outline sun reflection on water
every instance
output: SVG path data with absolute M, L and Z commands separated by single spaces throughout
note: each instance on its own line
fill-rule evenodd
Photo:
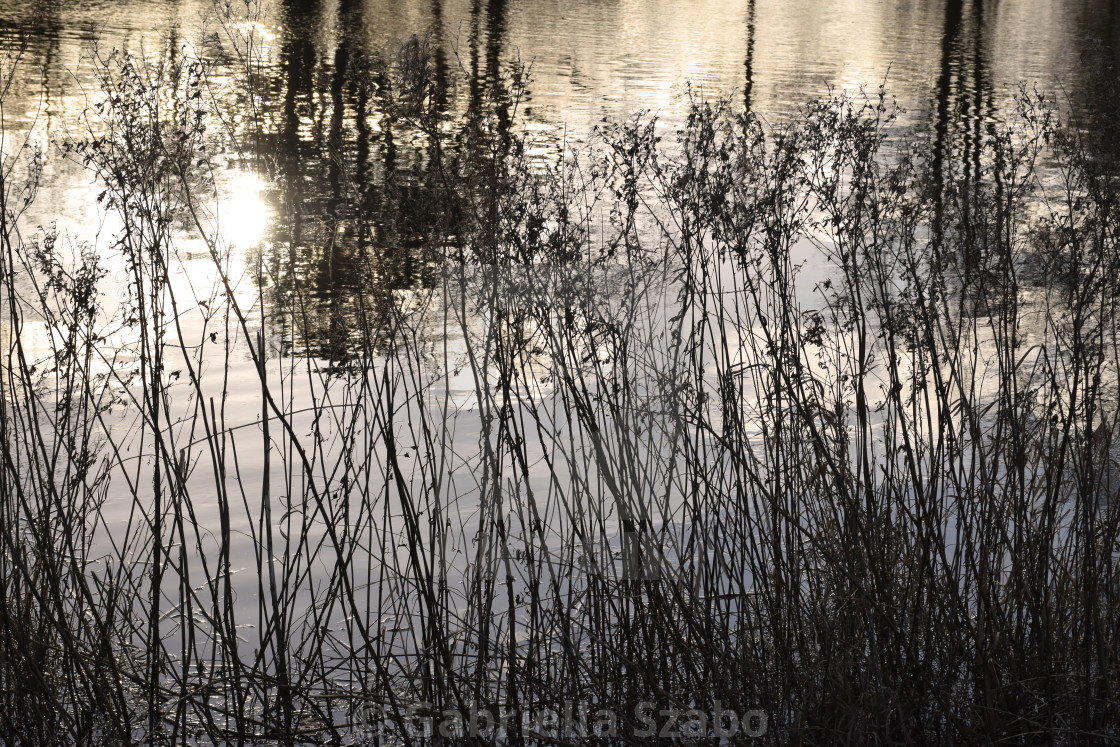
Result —
M 239 172 L 231 178 L 225 195 L 218 205 L 217 218 L 217 229 L 222 238 L 231 246 L 244 250 L 256 248 L 263 238 L 270 219 L 270 212 L 263 195 L 266 185 L 260 177 L 250 172 Z

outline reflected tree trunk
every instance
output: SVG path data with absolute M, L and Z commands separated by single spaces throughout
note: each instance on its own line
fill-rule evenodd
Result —
M 286 14 L 291 32 L 286 36 L 280 54 L 284 91 L 277 157 L 283 190 L 286 216 L 289 220 L 290 242 L 293 247 L 299 245 L 302 241 L 304 190 L 301 170 L 302 148 L 300 133 L 301 123 L 299 107 L 301 100 L 311 102 L 314 91 L 314 74 L 316 59 L 316 50 L 308 32 L 313 22 L 311 3 L 289 0 L 285 7 Z
M 501 80 L 501 59 L 505 30 L 505 18 L 506 4 L 505 0 L 490 0 L 487 10 L 487 46 L 486 69 L 486 83 L 496 90 Z M 507 139 L 510 125 L 510 111 L 506 102 L 502 102 L 497 108 L 498 126 L 503 136 L 503 142 Z
M 754 60 L 756 9 L 756 0 L 748 0 L 747 15 L 747 26 L 746 30 L 747 38 L 745 64 L 744 97 L 744 109 L 749 113 L 752 109 L 753 101 L 752 97 L 754 84 Z
M 935 127 L 931 167 L 934 184 L 934 248 L 936 252 L 942 251 L 943 237 L 945 180 L 946 165 L 951 168 L 951 146 L 949 132 L 952 115 L 951 98 L 953 79 L 953 51 L 959 36 L 963 10 L 963 0 L 947 0 L 945 8 L 945 20 L 941 46 L 941 59 L 940 72 L 936 88 Z
M 962 0 L 948 0 L 945 7 L 945 21 L 941 47 L 941 65 L 935 93 L 934 140 L 931 164 L 934 193 L 934 248 L 939 253 L 943 247 L 948 205 L 947 200 L 953 199 L 959 214 L 953 222 L 961 228 L 960 240 L 966 272 L 979 266 L 988 234 L 973 222 L 974 208 L 981 195 L 984 150 L 986 138 L 995 134 L 992 112 L 994 107 L 991 78 L 987 66 L 987 44 L 984 31 L 985 9 L 983 0 L 974 0 L 966 5 Z

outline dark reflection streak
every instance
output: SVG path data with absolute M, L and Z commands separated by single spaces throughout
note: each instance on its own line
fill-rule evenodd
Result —
M 315 56 L 314 46 L 307 36 L 311 21 L 311 15 L 305 2 L 286 2 L 286 16 L 288 29 L 280 54 L 283 76 L 284 96 L 278 157 L 287 207 L 286 213 L 289 220 L 289 242 L 293 247 L 301 242 L 303 223 L 302 211 L 303 199 L 302 177 L 300 168 L 301 152 L 299 103 L 303 95 L 309 102 L 313 96 Z
M 317 4 L 295 0 L 285 0 L 282 6 L 285 29 L 279 53 L 280 86 L 283 94 L 274 148 L 278 178 L 280 208 L 276 234 L 277 253 L 269 258 L 275 269 L 278 287 L 294 293 L 293 298 L 300 299 L 298 309 L 290 308 L 291 315 L 279 314 L 284 340 L 288 340 L 294 329 L 287 326 L 301 327 L 298 317 L 303 316 L 303 326 L 306 326 L 304 289 L 315 292 L 320 281 L 315 277 L 305 277 L 304 264 L 305 216 L 308 212 L 307 202 L 316 196 L 305 192 L 304 168 L 311 160 L 305 158 L 305 145 L 301 137 L 301 115 L 315 116 L 310 109 L 314 100 L 314 74 L 317 55 L 312 38 Z M 279 248 L 284 247 L 287 253 L 281 254 Z
M 998 110 L 996 105 L 991 74 L 986 65 L 978 69 L 977 89 L 982 91 L 984 96 L 983 115 L 986 121 L 986 129 L 988 137 L 994 144 L 998 133 L 997 122 Z M 1002 209 L 1004 194 L 1003 167 L 1002 152 L 997 145 L 995 151 L 996 161 L 994 171 L 995 177 L 994 182 L 997 205 Z M 978 39 L 978 48 L 982 49 L 986 60 L 988 54 L 986 39 Z M 988 14 L 992 18 L 998 18 L 998 6 Z M 998 0 L 994 0 L 994 5 L 998 5 Z
M 968 38 L 963 33 L 958 50 L 959 57 L 957 81 L 959 106 L 958 113 L 959 128 L 961 132 L 961 159 L 963 186 L 960 197 L 962 218 L 965 230 L 965 250 L 971 258 L 975 259 L 976 239 L 972 218 L 972 209 L 980 187 L 980 146 L 978 81 L 981 62 L 978 58 L 980 26 L 982 22 L 982 0 L 972 0 Z M 971 60 L 967 54 L 969 41 L 974 46 Z
M 487 9 L 487 37 L 486 82 L 496 90 L 501 76 L 501 62 L 502 46 L 505 29 L 505 0 L 490 0 Z M 497 107 L 498 127 L 504 138 L 508 134 L 510 123 L 509 106 L 504 102 Z
M 179 29 L 177 25 L 172 25 L 169 29 L 167 34 L 164 51 L 165 57 L 164 69 L 169 71 L 173 70 L 182 60 L 179 47 Z
M 339 290 L 336 281 L 342 278 L 346 271 L 344 253 L 337 242 L 346 217 L 344 191 L 342 126 L 344 111 L 344 84 L 349 68 L 349 43 L 345 29 L 341 35 L 335 51 L 330 89 L 331 109 L 327 142 L 327 164 L 330 196 L 326 207 L 330 220 L 326 228 L 327 234 L 324 238 L 323 254 L 321 258 L 316 283 L 319 290 L 325 291 L 335 299 Z M 342 333 L 342 319 L 335 306 L 330 314 L 328 340 L 334 342 Z
M 388 187 L 394 182 L 397 167 L 396 146 L 393 128 L 393 123 L 387 116 L 382 122 L 382 133 L 381 137 L 382 145 L 382 152 L 383 174 L 385 182 L 382 186 Z
M 42 110 L 47 113 L 49 117 L 53 109 L 51 79 L 51 73 L 57 68 L 57 60 L 61 58 L 60 35 L 61 28 L 56 14 L 52 14 L 52 25 L 46 32 L 47 43 L 45 47 L 42 77 L 43 89 Z M 60 102 L 64 99 L 63 87 L 60 81 L 58 95 Z
M 747 11 L 747 43 L 745 65 L 744 104 L 745 111 L 751 111 L 754 80 L 754 57 L 755 35 L 755 16 L 756 4 L 755 0 L 749 0 Z
M 973 199 L 978 201 L 980 197 L 981 173 L 982 168 L 981 157 L 984 148 L 985 120 L 985 110 L 984 99 L 988 89 L 988 78 L 984 56 L 984 0 L 975 0 L 975 34 L 973 56 L 973 105 L 972 109 L 973 149 L 972 155 L 973 165 Z
M 1080 54 L 1084 77 L 1072 90 L 1072 108 L 1086 132 L 1086 142 L 1092 150 L 1093 158 L 1104 168 L 1113 169 L 1120 158 L 1120 78 L 1117 74 L 1120 65 L 1120 3 L 1110 2 L 1106 12 L 1089 15 L 1086 32 L 1087 41 Z
M 355 108 L 355 123 L 357 135 L 356 150 L 356 170 L 355 175 L 359 188 L 361 200 L 360 204 L 364 205 L 366 196 L 372 184 L 374 176 L 371 170 L 371 161 L 370 156 L 372 132 L 367 119 L 369 115 L 369 101 L 368 86 L 360 82 L 356 85 Z
M 468 110 L 472 118 L 481 110 L 481 83 L 479 77 L 480 72 L 479 67 L 480 61 L 479 50 L 481 27 L 481 15 L 482 11 L 481 0 L 473 0 L 470 15 L 469 62 L 470 69 L 469 82 L 469 95 Z
M 505 19 L 505 0 L 489 0 L 487 8 L 487 67 L 486 71 L 489 82 L 494 83 L 500 74 L 501 50 L 504 33 Z
M 55 95 L 60 103 L 64 98 L 64 84 L 60 80 L 57 89 L 52 85 L 52 75 L 58 74 L 60 66 L 58 62 L 62 56 L 60 39 L 64 27 L 59 15 L 58 4 L 53 2 L 37 2 L 34 6 L 31 23 L 26 26 L 16 24 L 10 25 L 6 24 L 0 25 L 6 36 L 10 33 L 14 37 L 27 43 L 28 59 L 37 59 L 40 39 L 42 41 L 42 62 L 37 65 L 41 70 L 41 99 L 38 110 L 48 116 L 48 128 L 52 123 L 49 117 L 53 114 Z M 18 48 L 19 42 L 11 46 Z
M 362 210 L 353 210 L 354 190 L 353 174 L 346 172 L 347 145 L 343 126 L 347 109 L 347 87 L 353 76 L 353 68 L 357 64 L 354 37 L 357 30 L 361 28 L 359 12 L 351 0 L 340 0 L 338 7 L 338 40 L 334 51 L 329 89 L 330 105 L 326 142 L 326 164 L 330 193 L 326 196 L 324 234 L 321 238 L 322 249 L 316 261 L 315 290 L 330 302 L 330 309 L 324 350 L 332 359 L 336 356 L 345 357 L 347 329 L 341 303 L 343 291 L 357 276 L 353 262 L 354 241 L 361 244 L 367 231 L 361 224 Z M 364 123 L 358 124 L 358 139 L 362 140 Z M 364 115 L 364 111 L 355 111 L 359 121 Z M 363 167 L 359 159 L 358 170 Z
M 340 218 L 339 211 L 342 200 L 342 126 L 345 106 L 344 95 L 344 85 L 348 74 L 350 49 L 347 37 L 344 31 L 335 50 L 330 88 L 331 106 L 327 140 L 328 154 L 328 172 L 331 189 L 330 213 L 336 221 Z
M 373 136 L 368 120 L 370 108 L 369 81 L 367 77 L 369 71 L 368 58 L 363 54 L 362 40 L 366 27 L 363 12 L 357 0 L 340 0 L 340 18 L 343 25 L 343 41 L 353 62 L 349 78 L 354 99 L 355 145 L 354 187 L 356 244 L 357 255 L 363 262 L 367 258 L 377 225 L 376 218 L 370 208 L 373 191 L 377 182 L 372 163 L 371 154 Z
M 952 51 L 958 36 L 962 18 L 963 4 L 962 0 L 947 0 L 945 8 L 945 21 L 942 42 L 941 70 L 937 85 L 937 99 L 935 121 L 935 136 L 931 167 L 934 184 L 935 213 L 934 218 L 934 251 L 940 251 L 943 235 L 945 166 L 951 155 L 946 152 L 949 147 L 950 101 L 952 81 Z
M 432 0 L 431 6 L 432 12 L 431 37 L 435 83 L 435 88 L 434 92 L 436 109 L 441 112 L 446 111 L 448 83 L 448 69 L 447 55 L 445 47 L 445 33 L 443 17 L 443 5 L 441 0 Z

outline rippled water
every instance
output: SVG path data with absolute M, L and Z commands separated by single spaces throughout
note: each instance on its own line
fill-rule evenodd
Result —
M 429 31 L 450 76 L 458 66 L 480 76 L 493 76 L 515 59 L 531 64 L 532 82 L 519 115 L 545 139 L 580 138 L 596 123 L 648 109 L 671 126 L 680 119 L 688 85 L 706 97 L 734 95 L 738 104 L 775 117 L 825 92 L 827 85 L 847 90 L 884 81 L 917 120 L 966 133 L 975 122 L 1002 118 L 1019 81 L 1065 92 L 1075 104 L 1092 95 L 1094 77 L 1110 76 L 1120 14 L 1110 2 L 1053 2 L 1046 0 L 943 2 L 868 0 L 667 0 L 568 1 L 444 0 L 305 2 L 276 0 L 261 19 L 265 37 L 264 74 L 281 115 L 276 122 L 278 143 L 298 150 L 302 159 L 318 155 L 337 108 L 347 145 L 357 150 L 363 137 L 371 147 L 363 176 L 373 177 L 386 166 L 379 130 L 359 126 L 358 118 L 377 118 L 375 103 L 357 101 L 348 80 L 358 58 L 388 50 L 412 34 Z M 211 4 L 205 0 L 155 2 L 41 2 L 0 4 L 0 44 L 11 49 L 24 37 L 29 43 L 24 69 L 4 108 L 8 129 L 33 126 L 43 142 L 73 130 L 94 84 L 89 58 L 95 40 L 102 52 L 116 47 L 158 56 L 183 46 L 208 48 L 220 74 L 232 55 L 205 43 L 200 32 L 215 29 Z M 75 169 L 50 169 L 40 210 L 88 220 L 93 187 Z
M 1108 2 L 813 0 L 675 0 L 561 1 L 454 0 L 273 2 L 242 33 L 252 32 L 260 62 L 259 112 L 249 112 L 241 66 L 209 0 L 157 2 L 0 3 L 0 45 L 10 51 L 28 45 L 2 110 L 8 135 L 26 134 L 47 152 L 41 190 L 27 222 L 29 227 L 54 221 L 70 240 L 109 247 L 116 224 L 95 200 L 101 189 L 82 166 L 56 154 L 61 143 L 88 135 L 90 104 L 98 99 L 97 60 L 119 49 L 167 63 L 179 54 L 200 55 L 214 64 L 209 92 L 231 131 L 246 143 L 252 122 L 262 123 L 256 158 L 226 148 L 215 155 L 219 198 L 212 215 L 242 264 L 257 256 L 292 259 L 286 269 L 325 305 L 347 291 L 354 251 L 371 247 L 400 259 L 382 280 L 389 288 L 413 288 L 424 268 L 415 255 L 431 220 L 422 186 L 429 163 L 423 148 L 396 130 L 360 81 L 370 59 L 390 55 L 416 33 L 431 39 L 437 71 L 449 88 L 444 107 L 464 112 L 482 93 L 464 80 L 493 81 L 517 61 L 529 65 L 531 77 L 514 123 L 530 136 L 530 155 L 554 159 L 565 143 L 585 141 L 594 126 L 645 111 L 669 131 L 680 123 L 690 97 L 727 97 L 773 122 L 829 90 L 856 90 L 888 82 L 890 92 L 907 108 L 906 125 L 935 132 L 951 148 L 967 149 L 1010 112 L 1020 83 L 1059 93 L 1082 107 L 1113 71 L 1120 12 Z M 182 278 L 209 272 L 201 243 L 195 268 L 189 260 L 195 238 L 185 234 L 179 243 L 187 258 Z M 115 276 L 123 273 L 120 260 L 104 250 L 104 263 Z M 375 235 L 353 230 L 358 217 Z M 252 282 L 239 286 L 251 299 Z
M 476 103 L 481 91 L 461 81 L 491 83 L 518 60 L 530 66 L 531 78 L 513 124 L 530 135 L 530 155 L 552 159 L 566 143 L 586 141 L 595 126 L 646 111 L 669 130 L 680 124 L 691 97 L 725 97 L 773 122 L 831 90 L 853 91 L 883 83 L 906 108 L 905 126 L 932 131 L 949 149 L 973 147 L 990 126 L 1010 116 L 1019 83 L 1059 92 L 1075 106 L 1084 106 L 1115 73 L 1120 11 L 1111 2 L 858 0 L 433 0 L 274 1 L 251 28 L 260 56 L 259 110 L 251 111 L 235 50 L 224 41 L 210 0 L 24 2 L 0 1 L 0 51 L 27 47 L 3 103 L 4 149 L 27 136 L 47 154 L 38 198 L 27 218 L 26 231 L 53 222 L 73 242 L 98 248 L 110 278 L 103 287 L 106 318 L 119 313 L 129 279 L 124 260 L 111 249 L 118 224 L 97 198 L 103 188 L 82 165 L 59 154 L 61 145 L 97 129 L 98 61 L 118 49 L 169 63 L 182 51 L 213 63 L 209 92 L 230 133 L 257 149 L 249 154 L 222 145 L 213 156 L 219 198 L 208 214 L 235 250 L 224 270 L 233 280 L 236 304 L 251 317 L 261 311 L 259 278 L 293 280 L 308 291 L 326 328 L 345 328 L 349 320 L 334 310 L 354 279 L 357 250 L 373 249 L 383 261 L 377 279 L 401 298 L 421 284 L 422 262 L 415 251 L 432 225 L 432 195 L 422 193 L 430 161 L 404 128 L 397 128 L 361 83 L 367 60 L 396 49 L 414 35 L 427 35 L 436 51 L 436 67 L 449 87 L 445 107 L 459 113 Z M 216 352 L 200 366 L 198 400 L 179 377 L 182 351 L 168 352 L 168 371 L 180 443 L 201 451 L 202 438 L 189 427 L 204 393 L 221 404 L 222 433 L 259 444 L 263 386 L 241 337 L 222 351 L 215 337 L 221 318 L 201 319 L 220 304 L 217 274 L 205 244 L 182 227 L 170 286 L 198 314 L 177 316 L 191 345 L 210 338 Z M 444 365 L 445 401 L 428 404 L 426 380 L 402 420 L 430 408 L 457 460 L 445 490 L 467 514 L 480 490 L 470 468 L 484 433 L 470 368 Z M 294 375 L 295 366 L 271 379 L 293 415 L 293 434 L 320 434 L 318 404 L 327 385 Z M 236 483 L 252 495 L 261 476 L 284 483 L 272 445 L 238 454 Z M 192 489 L 200 525 L 214 526 L 220 497 L 199 468 Z M 111 360 L 121 381 L 127 380 L 137 324 L 113 324 L 121 338 L 101 338 L 121 356 Z M 362 434 L 327 441 L 312 459 L 347 461 L 345 447 L 378 459 Z M 49 329 L 31 318 L 18 333 L 34 356 L 49 353 Z M 108 528 L 129 520 L 134 503 L 109 500 L 101 515 Z M 233 530 L 250 537 L 256 509 L 246 498 L 246 515 Z M 255 539 L 230 554 L 245 566 L 254 564 Z M 240 580 L 245 599 L 256 593 L 256 576 Z M 231 339 L 254 327 L 223 324 Z M 122 444 L 128 444 L 128 415 L 122 415 Z M 445 365 L 460 352 L 444 348 Z

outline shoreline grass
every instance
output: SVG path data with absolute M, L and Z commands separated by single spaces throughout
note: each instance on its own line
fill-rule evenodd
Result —
M 188 55 L 159 63 L 119 53 L 100 58 L 102 93 L 85 136 L 68 140 L 60 156 L 8 148 L 0 175 L 0 292 L 4 305 L 0 401 L 0 733 L 27 744 L 491 743 L 486 735 L 416 734 L 407 726 L 488 713 L 538 714 L 573 703 L 614 714 L 613 734 L 536 733 L 519 717 L 504 725 L 507 744 L 645 743 L 643 709 L 765 715 L 765 730 L 724 737 L 730 743 L 1063 742 L 1115 739 L 1120 719 L 1117 474 L 1112 439 L 1118 415 L 1116 178 L 1068 116 L 1035 92 L 1022 91 L 1018 118 L 984 140 L 981 172 L 920 133 L 901 133 L 885 91 L 820 99 L 783 124 L 767 125 L 720 102 L 696 101 L 672 143 L 646 119 L 616 123 L 551 166 L 527 156 L 515 127 L 525 71 L 487 82 L 465 114 L 449 114 L 427 42 L 417 36 L 394 59 L 367 61 L 358 78 L 398 140 L 415 148 L 416 179 L 384 188 L 409 209 L 395 229 L 372 219 L 341 155 L 335 167 L 342 204 L 329 229 L 372 237 L 346 258 L 347 290 L 324 303 L 302 278 L 292 213 L 269 252 L 238 258 L 216 222 L 212 131 L 231 121 L 212 109 L 205 63 Z M 103 258 L 45 228 L 36 241 L 22 232 L 43 159 L 65 156 L 90 169 L 120 225 L 113 248 L 128 277 L 119 309 L 105 315 Z M 253 26 L 224 18 L 253 103 L 248 128 L 222 130 L 265 181 L 284 193 L 301 172 L 269 151 L 268 101 L 255 67 Z M 210 287 L 176 281 L 187 233 L 204 242 Z M 52 355 L 33 361 L 21 330 L 45 318 Z M 712 723 L 678 741 L 720 743 Z M 379 238 L 394 229 L 412 254 Z

